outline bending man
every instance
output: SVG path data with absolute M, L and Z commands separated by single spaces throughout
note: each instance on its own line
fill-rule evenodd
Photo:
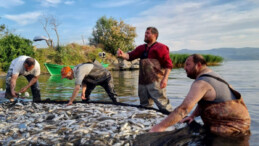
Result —
M 19 92 L 20 93 L 24 93 L 30 86 L 31 88 L 32 95 L 33 97 L 33 101 L 40 101 L 41 99 L 39 86 L 38 82 L 38 78 L 40 74 L 40 66 L 38 62 L 34 59 L 28 56 L 20 56 L 12 61 L 7 74 L 6 79 L 6 91 L 5 98 L 7 98 L 11 100 L 9 101 L 14 101 L 13 97 L 17 97 L 17 93 L 15 92 L 16 82 L 19 76 L 22 75 L 26 77 L 26 78 L 29 82 L 29 84 L 22 88 Z
M 114 103 L 117 103 L 115 96 L 116 95 L 114 90 L 113 79 L 109 71 L 103 67 L 100 63 L 83 63 L 78 65 L 72 70 L 69 66 L 62 68 L 61 72 L 62 78 L 66 78 L 70 80 L 74 79 L 75 77 L 75 87 L 72 95 L 68 104 L 68 105 L 72 105 L 75 99 L 79 92 L 80 88 L 80 86 L 82 86 L 82 90 L 81 99 L 86 102 L 86 101 L 90 100 L 90 95 L 92 91 L 97 85 L 101 85 L 104 88 L 108 95 Z
M 169 74 L 173 66 L 169 54 L 169 48 L 165 45 L 156 41 L 158 37 L 158 30 L 154 27 L 148 27 L 145 33 L 145 37 L 144 41 L 147 43 L 137 47 L 136 49 L 129 53 L 125 53 L 118 48 L 117 56 L 127 60 L 131 61 L 135 59 L 140 58 L 139 82 L 138 94 L 140 99 L 140 104 L 147 107 L 152 107 L 155 101 L 158 108 L 161 110 L 169 112 L 172 110 L 172 107 L 169 100 L 166 95 L 166 88 Z
M 187 58 L 184 68 L 186 72 L 188 77 L 195 80 L 192 85 L 189 92 L 184 100 L 181 105 L 176 108 L 169 116 L 160 123 L 154 126 L 149 132 L 157 132 L 164 131 L 168 127 L 173 125 L 180 121 L 183 122 L 192 122 L 195 117 L 201 116 L 205 127 L 209 129 L 213 133 L 221 135 L 234 136 L 240 135 L 245 135 L 250 133 L 250 117 L 246 106 L 241 96 L 238 92 L 231 88 L 229 84 L 223 80 L 220 76 L 207 67 L 206 63 L 204 59 L 201 55 L 193 54 Z M 188 117 L 184 118 L 193 108 L 197 104 L 198 104 L 196 108 L 192 114 Z

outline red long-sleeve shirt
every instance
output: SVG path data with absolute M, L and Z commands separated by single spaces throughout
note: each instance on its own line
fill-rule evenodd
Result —
M 169 48 L 165 45 L 161 43 L 158 42 L 151 47 L 152 48 L 147 48 L 147 50 L 150 49 L 148 54 L 148 58 L 151 59 L 155 59 L 159 60 L 160 63 L 162 68 L 167 68 L 171 69 L 173 68 L 173 64 L 171 59 L 170 58 Z M 144 51 L 145 51 L 146 45 L 147 44 L 144 44 L 139 46 L 131 52 L 129 54 L 129 61 L 131 61 L 135 59 L 140 58 Z

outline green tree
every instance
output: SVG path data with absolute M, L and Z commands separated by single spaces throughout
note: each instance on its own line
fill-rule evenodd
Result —
M 102 48 L 106 51 L 114 55 L 115 55 L 118 48 L 126 52 L 134 49 L 135 48 L 134 43 L 134 38 L 137 36 L 135 32 L 136 28 L 124 23 L 122 20 L 119 22 L 112 18 L 109 18 L 109 19 L 104 16 L 96 21 L 96 25 L 92 33 L 93 38 L 89 38 L 90 45 L 94 45 L 98 46 Z
M 10 34 L 5 36 L 0 39 L 0 69 L 4 70 L 2 71 L 7 71 L 12 60 L 16 58 L 21 55 L 25 55 L 29 56 L 34 57 L 35 52 L 34 54 L 33 48 L 32 41 L 29 40 L 13 34 Z
M 1 24 L 0 27 L 0 36 L 1 38 L 5 29 L 5 25 L 3 24 Z
M 0 38 L 3 36 L 5 36 L 3 35 L 7 33 L 6 28 L 7 27 L 3 24 L 1 24 L 0 27 Z M 1 16 L 0 18 L 1 20 Z

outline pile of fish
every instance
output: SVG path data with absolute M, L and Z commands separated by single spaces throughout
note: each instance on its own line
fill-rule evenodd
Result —
M 132 145 L 134 140 L 137 135 L 148 132 L 152 126 L 160 122 L 167 116 L 154 110 L 150 110 L 131 107 L 108 104 L 92 104 L 77 103 L 67 107 L 65 104 L 48 104 L 28 102 L 24 103 L 19 102 L 13 105 L 9 102 L 0 104 L 0 145 L 113 145 L 117 146 L 124 145 Z

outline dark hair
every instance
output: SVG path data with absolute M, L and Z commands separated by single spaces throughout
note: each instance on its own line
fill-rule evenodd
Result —
M 27 58 L 24 63 L 25 64 L 27 64 L 29 66 L 35 65 L 35 59 L 31 58 Z
M 152 27 L 147 27 L 147 30 L 151 30 L 152 35 L 153 34 L 154 34 L 158 35 L 156 37 L 157 40 L 159 33 L 157 29 L 158 28 Z
M 200 62 L 202 65 L 207 65 L 206 61 L 202 55 L 198 54 L 191 54 L 193 55 L 189 55 L 193 57 L 193 62 L 196 64 Z

